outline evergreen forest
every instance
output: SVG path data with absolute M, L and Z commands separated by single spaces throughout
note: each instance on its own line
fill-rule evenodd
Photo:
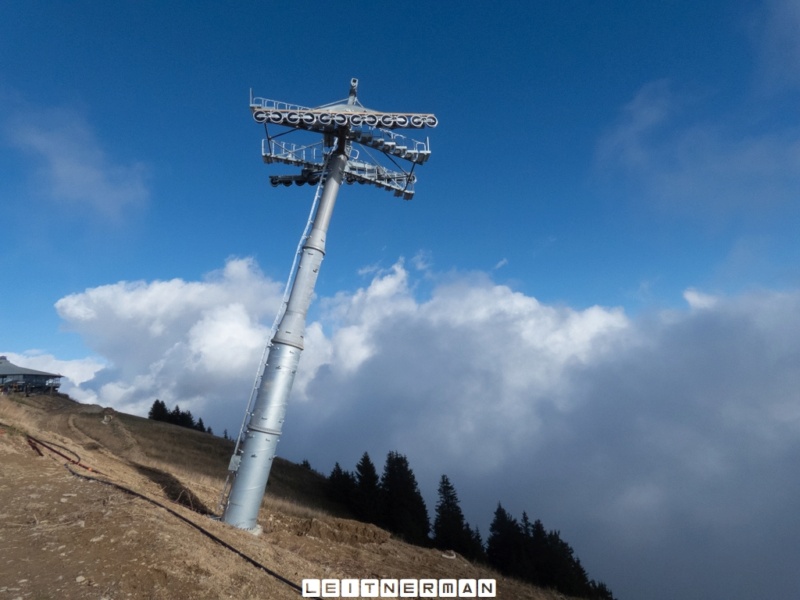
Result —
M 438 498 L 432 528 L 426 506 L 418 487 L 416 479 L 406 457 L 396 452 L 389 452 L 381 475 L 366 451 L 352 472 L 343 469 L 337 461 L 328 478 L 329 498 L 349 509 L 359 520 L 381 526 L 409 543 L 456 552 L 468 559 L 488 564 L 502 574 L 546 588 L 552 588 L 564 594 L 594 600 L 615 600 L 611 590 L 603 583 L 590 579 L 573 549 L 556 530 L 547 531 L 540 520 L 531 521 L 525 511 L 519 521 L 498 504 L 485 544 L 477 527 L 471 527 L 464 517 L 455 487 L 446 475 L 441 476 L 438 489 Z
M 182 411 L 178 404 L 170 411 L 162 400 L 156 399 L 150 409 L 147 417 L 152 420 L 161 421 L 207 433 L 213 434 L 211 427 L 206 427 L 201 418 L 195 419 L 190 410 Z

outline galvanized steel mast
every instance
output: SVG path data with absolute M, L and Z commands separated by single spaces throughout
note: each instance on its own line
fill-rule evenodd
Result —
M 419 142 L 395 133 L 393 129 L 435 127 L 438 122 L 433 114 L 378 112 L 364 108 L 357 100 L 357 80 L 353 78 L 347 100 L 311 109 L 259 98 L 250 99 L 254 120 L 324 134 L 320 144 L 299 145 L 268 137 L 262 152 L 265 163 L 279 162 L 302 167 L 301 175 L 270 177 L 273 185 L 317 183 L 323 186 L 309 235 L 302 244 L 301 256 L 293 282 L 290 275 L 290 291 L 283 314 L 273 335 L 248 408 L 249 420 L 241 432 L 229 467 L 231 484 L 227 498 L 223 498 L 223 521 L 242 529 L 257 530 L 257 519 L 284 422 L 287 405 L 303 346 L 306 317 L 325 251 L 327 232 L 341 183 L 368 183 L 393 191 L 395 195 L 409 200 L 413 195 L 413 167 L 426 161 L 430 154 L 429 141 Z M 353 144 L 372 149 L 392 159 L 401 158 L 413 164 L 410 171 L 396 171 L 360 156 Z

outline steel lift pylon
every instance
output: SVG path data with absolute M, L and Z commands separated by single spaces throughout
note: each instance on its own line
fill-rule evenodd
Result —
M 287 284 L 283 302 L 264 353 L 229 467 L 229 474 L 221 500 L 222 520 L 236 527 L 258 532 L 257 519 L 284 422 L 289 397 L 303 347 L 306 318 L 325 251 L 327 232 L 341 183 L 371 184 L 393 192 L 395 196 L 410 200 L 414 195 L 415 167 L 426 162 L 430 155 L 430 141 L 416 141 L 398 133 L 397 129 L 436 127 L 438 121 L 433 114 L 381 112 L 365 108 L 357 99 L 358 79 L 352 79 L 348 99 L 315 108 L 309 108 L 251 96 L 250 105 L 254 120 L 264 124 L 267 135 L 261 146 L 264 163 L 281 163 L 300 167 L 300 174 L 270 176 L 272 186 L 314 184 L 317 188 L 308 223 L 302 237 Z M 269 124 L 288 128 L 286 132 L 301 131 L 321 134 L 321 141 L 305 145 L 286 141 L 283 133 L 271 137 L 268 128 Z M 391 163 L 388 167 L 376 160 L 376 155 Z M 410 164 L 408 170 L 402 167 L 403 162 Z

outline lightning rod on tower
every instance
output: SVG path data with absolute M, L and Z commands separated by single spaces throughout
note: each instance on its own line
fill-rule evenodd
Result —
M 439 122 L 433 114 L 377 111 L 366 108 L 357 100 L 358 79 L 352 78 L 348 98 L 312 109 L 251 96 L 250 107 L 254 120 L 264 124 L 267 135 L 261 144 L 264 163 L 281 163 L 300 167 L 300 174 L 270 176 L 271 185 L 317 185 L 309 223 L 303 235 L 287 286 L 287 291 L 265 351 L 231 460 L 222 502 L 222 520 L 236 527 L 252 531 L 258 529 L 257 518 L 283 426 L 288 400 L 303 347 L 306 317 L 325 250 L 327 230 L 341 183 L 372 184 L 407 200 L 413 198 L 415 181 L 414 168 L 426 162 L 430 155 L 430 141 L 416 141 L 394 131 L 398 129 L 419 129 L 436 126 Z M 269 136 L 268 125 L 287 127 L 286 133 L 305 131 L 323 136 L 321 140 L 310 144 L 286 142 L 283 135 Z M 392 164 L 388 167 L 375 160 L 379 155 Z M 406 170 L 396 158 L 411 165 Z

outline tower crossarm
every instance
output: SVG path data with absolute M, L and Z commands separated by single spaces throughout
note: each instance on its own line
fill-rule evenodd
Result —
M 287 186 L 310 184 L 316 185 L 319 181 L 323 168 L 325 153 L 322 143 L 301 145 L 273 138 L 262 140 L 262 152 L 264 163 L 280 163 L 299 167 L 303 170 L 297 175 L 270 175 L 270 181 L 273 186 L 283 185 Z M 416 177 L 410 173 L 388 169 L 378 164 L 355 159 L 358 153 L 354 151 L 344 167 L 344 183 L 371 184 L 383 189 L 394 192 L 395 196 L 409 200 L 413 198 Z M 407 138 L 393 134 L 392 144 L 396 145 L 398 140 Z
M 427 114 L 360 112 L 350 112 L 350 105 L 342 105 L 348 108 L 340 111 L 296 108 L 285 109 L 286 103 L 263 100 L 282 107 L 271 112 L 257 106 L 251 106 L 255 121 L 267 124 L 273 124 L 330 135 L 339 135 L 344 131 L 348 140 L 377 150 L 385 154 L 404 159 L 417 164 L 424 164 L 429 158 L 431 153 L 429 140 L 419 141 L 393 131 L 394 128 L 418 128 L 433 126 L 438 122 L 435 116 Z M 392 115 L 397 118 L 392 121 L 385 115 Z M 418 126 L 415 122 L 424 123 Z M 431 121 L 434 125 L 427 125 Z
M 254 120 L 260 123 L 267 123 L 305 129 L 322 133 L 333 133 L 340 127 L 346 126 L 357 128 L 363 126 L 390 129 L 404 128 L 419 129 L 438 126 L 438 120 L 435 115 L 430 113 L 382 112 L 368 109 L 356 104 L 342 104 L 326 107 L 310 108 L 288 104 L 284 102 L 262 98 L 253 98 L 250 107 Z
M 378 165 L 356 161 L 348 161 L 344 169 L 343 182 L 349 184 L 371 184 L 383 189 L 393 192 L 395 196 L 408 200 L 413 199 L 416 176 L 412 174 L 388 169 Z M 322 176 L 323 164 L 318 165 L 304 165 L 301 173 L 294 175 L 270 175 L 270 181 L 273 186 L 280 186 L 303 185 L 307 184 L 314 185 L 318 184 Z
M 371 184 L 383 189 L 394 192 L 395 196 L 408 200 L 412 199 L 414 194 L 414 183 L 416 179 L 414 174 L 387 169 L 379 165 L 350 160 L 345 167 L 344 179 L 346 183 L 352 183 Z
M 274 139 L 264 139 L 262 142 L 262 157 L 264 162 L 268 164 L 277 162 L 301 167 L 309 169 L 317 168 L 322 169 L 325 156 L 324 149 L 322 143 L 318 143 L 309 145 L 300 145 Z
M 373 148 L 385 154 L 408 160 L 417 164 L 424 164 L 429 158 L 431 153 L 429 141 L 418 141 L 392 131 L 380 128 L 363 127 L 353 130 L 350 139 L 359 144 Z

